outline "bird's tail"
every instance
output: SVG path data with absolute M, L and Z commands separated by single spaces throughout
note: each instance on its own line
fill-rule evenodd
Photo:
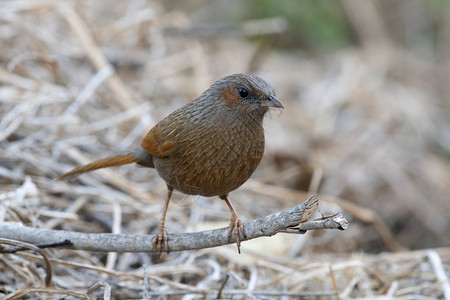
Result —
M 78 167 L 58 177 L 58 179 L 62 179 L 72 175 L 80 174 L 85 172 L 103 168 L 128 164 L 141 161 L 141 158 L 137 157 L 134 153 L 128 153 L 130 154 L 118 155 L 106 158 L 101 160 L 95 161 L 86 165 Z

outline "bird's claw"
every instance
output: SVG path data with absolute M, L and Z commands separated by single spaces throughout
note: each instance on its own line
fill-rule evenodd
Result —
M 241 241 L 241 233 L 244 241 L 246 238 L 246 236 L 243 225 L 242 226 L 241 220 L 237 217 L 233 216 L 230 223 L 229 227 L 228 236 L 228 241 L 230 242 L 232 235 L 233 231 L 234 231 L 236 239 L 236 243 L 238 250 L 239 255 L 241 253 L 240 249 Z
M 168 237 L 167 232 L 165 229 L 165 227 L 160 225 L 158 229 L 158 233 L 155 234 L 152 244 L 151 250 L 154 251 L 156 250 L 159 257 L 161 254 L 161 252 L 163 244 L 166 252 L 169 253 L 168 241 Z

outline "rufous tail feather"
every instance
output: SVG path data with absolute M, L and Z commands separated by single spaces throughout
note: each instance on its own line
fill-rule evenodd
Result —
M 115 156 L 106 158 L 101 160 L 95 161 L 86 165 L 78 167 L 58 177 L 58 179 L 62 179 L 72 175 L 84 173 L 85 172 L 103 168 L 128 164 L 141 161 L 131 153 L 130 154 L 120 155 Z

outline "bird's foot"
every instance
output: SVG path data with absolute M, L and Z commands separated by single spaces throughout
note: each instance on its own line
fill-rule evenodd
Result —
M 236 243 L 238 250 L 239 255 L 241 253 L 240 249 L 241 239 L 241 233 L 244 241 L 246 238 L 245 231 L 240 219 L 236 215 L 232 215 L 231 221 L 229 226 L 228 237 L 228 241 L 230 241 L 232 236 L 233 231 L 234 231 L 236 239 Z
M 168 236 L 164 224 L 160 224 L 158 227 L 158 231 L 155 235 L 152 243 L 152 247 L 151 250 L 153 251 L 157 250 L 157 253 L 159 257 L 161 254 L 162 246 L 164 245 L 165 250 L 168 254 L 169 253 L 168 240 Z

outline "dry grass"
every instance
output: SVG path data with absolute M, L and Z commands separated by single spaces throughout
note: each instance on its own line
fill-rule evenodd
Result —
M 265 159 L 251 181 L 230 196 L 244 221 L 265 215 L 304 201 L 307 191 L 320 193 L 323 213 L 343 209 L 352 223 L 346 232 L 329 231 L 309 233 L 304 236 L 281 235 L 243 243 L 241 256 L 234 246 L 165 255 L 98 253 L 66 250 L 45 250 L 54 271 L 51 288 L 44 288 L 45 271 L 42 256 L 26 252 L 0 255 L 0 296 L 14 300 L 25 295 L 31 298 L 93 298 L 215 298 L 221 289 L 223 298 L 282 299 L 282 295 L 302 296 L 306 299 L 368 298 L 432 299 L 450 297 L 447 277 L 450 259 L 449 247 L 450 165 L 437 149 L 448 146 L 448 107 L 435 92 L 435 74 L 443 74 L 445 64 L 438 65 L 387 42 L 377 51 L 365 48 L 342 51 L 326 58 L 313 59 L 290 53 L 264 52 L 239 36 L 221 38 L 190 34 L 191 19 L 186 12 L 179 10 L 166 11 L 160 2 L 122 1 L 8 1 L 0 5 L 0 216 L 0 222 L 18 222 L 42 228 L 93 232 L 152 233 L 158 224 L 165 186 L 154 170 L 130 166 L 105 170 L 83 175 L 70 182 L 54 181 L 56 177 L 74 166 L 134 147 L 148 129 L 166 114 L 197 96 L 216 79 L 231 73 L 254 71 L 272 83 L 286 107 L 283 113 L 273 112 L 266 121 L 267 146 Z M 169 209 L 167 225 L 170 232 L 185 232 L 225 226 L 230 218 L 223 201 L 177 194 Z M 436 250 L 403 251 L 395 254 L 353 254 L 358 251 L 376 253 L 403 248 L 416 249 L 430 247 Z

